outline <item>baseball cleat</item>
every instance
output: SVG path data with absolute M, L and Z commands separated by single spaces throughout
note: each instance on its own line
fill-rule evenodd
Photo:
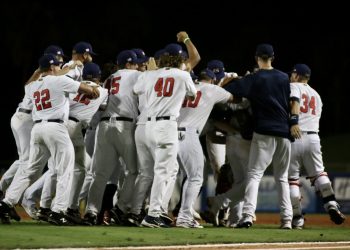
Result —
M 176 221 L 176 227 L 189 228 L 203 228 L 203 226 L 199 224 L 196 220 L 193 220 L 189 222 L 183 221 Z
M 164 222 L 160 217 L 156 217 L 150 216 L 147 215 L 143 220 L 141 223 L 142 226 L 152 228 L 161 228 L 159 227 L 166 228 L 170 228 L 170 226 L 165 223 Z
M 51 209 L 50 208 L 46 208 L 40 207 L 36 214 L 36 215 L 39 221 L 40 220 L 48 222 L 48 219 L 51 212 Z
M 338 225 L 342 224 L 345 220 L 346 219 L 345 215 L 341 213 L 337 206 L 332 205 L 328 207 L 328 212 L 332 221 L 336 224 Z

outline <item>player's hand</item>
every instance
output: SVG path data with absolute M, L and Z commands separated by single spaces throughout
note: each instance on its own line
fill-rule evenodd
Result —
M 190 37 L 188 36 L 187 32 L 183 31 L 182 31 L 178 33 L 177 34 L 177 41 L 181 43 L 184 42 L 185 39 Z
M 154 70 L 158 69 L 157 65 L 156 64 L 155 59 L 152 57 L 151 56 L 147 62 L 146 61 L 147 69 L 148 70 Z
M 91 86 L 92 90 L 91 97 L 91 99 L 95 99 L 99 97 L 100 95 L 100 93 L 97 86 Z
M 292 138 L 299 139 L 300 139 L 302 135 L 301 130 L 298 124 L 294 125 L 292 125 L 290 129 L 291 135 L 294 137 Z

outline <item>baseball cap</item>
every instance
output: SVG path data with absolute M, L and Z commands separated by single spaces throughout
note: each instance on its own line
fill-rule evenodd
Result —
M 201 71 L 200 75 L 204 75 L 203 74 L 209 77 L 210 78 L 215 80 L 216 79 L 216 75 L 215 74 L 212 70 L 209 69 L 205 69 Z
M 99 78 L 101 75 L 101 71 L 100 66 L 94 63 L 90 62 L 85 64 L 84 63 L 83 74 L 83 78 Z
M 154 57 L 157 61 L 161 56 L 162 55 L 166 52 L 165 49 L 161 49 L 157 51 L 156 51 L 154 55 Z
M 142 49 L 138 48 L 133 49 L 131 50 L 134 51 L 136 53 L 139 63 L 143 63 L 148 61 L 149 60 L 149 56 L 148 58 L 145 53 Z
M 311 69 L 305 64 L 297 64 L 293 67 L 293 71 L 292 69 L 291 73 L 296 73 L 301 76 L 306 76 L 310 77 L 311 73 Z
M 116 62 L 119 65 L 125 65 L 127 63 L 137 64 L 140 63 L 135 52 L 132 50 L 123 50 L 118 54 Z
M 173 43 L 169 44 L 165 47 L 165 53 L 168 53 L 166 54 L 174 56 L 177 55 L 183 55 L 183 50 L 181 46 L 181 45 Z
M 53 54 L 45 54 L 38 60 L 40 68 L 48 68 L 52 65 L 56 65 L 56 66 L 60 65 L 60 62 L 57 60 L 55 55 Z
M 265 55 L 269 57 L 275 56 L 274 55 L 274 53 L 272 45 L 268 44 L 259 44 L 256 49 L 256 56 L 261 56 Z
M 215 75 L 216 76 L 216 80 L 220 80 L 225 76 L 225 72 L 224 63 L 222 61 L 218 60 L 212 60 L 207 63 L 207 68 L 212 71 Z
M 61 56 L 63 57 L 65 56 L 63 51 L 62 48 L 58 47 L 60 46 L 53 45 L 48 46 L 44 51 L 44 54 L 53 54 L 57 56 Z
M 93 55 L 97 55 L 93 52 L 91 44 L 87 42 L 85 42 L 81 41 L 83 42 L 78 42 L 73 48 L 73 53 L 84 54 L 86 52 Z

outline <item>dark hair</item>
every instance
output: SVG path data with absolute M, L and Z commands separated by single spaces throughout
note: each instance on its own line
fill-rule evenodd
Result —
M 205 71 L 201 71 L 198 78 L 199 81 L 204 80 L 212 80 L 212 78 L 211 78 L 207 75 Z
M 161 55 L 160 58 L 159 66 L 160 68 L 164 67 L 168 67 L 179 68 L 181 65 L 185 60 L 182 56 L 183 55 L 168 55 L 164 54 L 166 55 Z

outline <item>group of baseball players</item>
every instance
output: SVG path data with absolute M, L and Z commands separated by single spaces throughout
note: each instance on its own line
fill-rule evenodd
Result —
M 123 50 L 117 56 L 115 66 L 109 66 L 107 72 L 102 72 L 98 65 L 92 62 L 94 53 L 90 43 L 78 42 L 73 48 L 71 61 L 64 63 L 65 54 L 60 47 L 53 45 L 47 47 L 39 61 L 39 67 L 25 84 L 25 95 L 11 119 L 11 126 L 16 142 L 19 157 L 2 177 L 0 184 L 0 219 L 3 224 L 9 224 L 11 219 L 21 220 L 14 208 L 19 203 L 31 218 L 57 225 L 106 225 L 115 224 L 129 226 L 203 228 L 193 207 L 202 188 L 205 159 L 200 139 L 200 135 L 206 135 L 205 142 L 209 160 L 216 175 L 220 172 L 220 168 L 227 160 L 231 167 L 234 181 L 231 189 L 208 199 L 212 224 L 219 226 L 219 211 L 226 207 L 230 211 L 224 225 L 233 228 L 250 228 L 254 222 L 259 184 L 266 168 L 272 164 L 278 195 L 282 229 L 303 229 L 304 223 L 300 190 L 300 168 L 304 167 L 315 191 L 321 195 L 325 209 L 334 223 L 342 224 L 346 217 L 340 212 L 331 183 L 324 169 L 318 132 L 322 108 L 321 97 L 308 84 L 311 74 L 310 68 L 304 64 L 296 64 L 289 75 L 273 68 L 274 51 L 270 44 L 257 45 L 255 57 L 257 66 L 253 72 L 241 77 L 234 73 L 227 73 L 221 60 L 213 60 L 196 76 L 192 71 L 201 59 L 197 50 L 186 32 L 177 33 L 177 43 L 171 43 L 155 53 L 154 57 L 147 57 L 142 49 Z M 181 200 L 176 220 L 167 213 L 177 178 L 182 178 Z M 219 105 L 226 115 L 211 114 L 212 108 Z M 85 211 L 82 217 L 79 211 L 84 200 Z

